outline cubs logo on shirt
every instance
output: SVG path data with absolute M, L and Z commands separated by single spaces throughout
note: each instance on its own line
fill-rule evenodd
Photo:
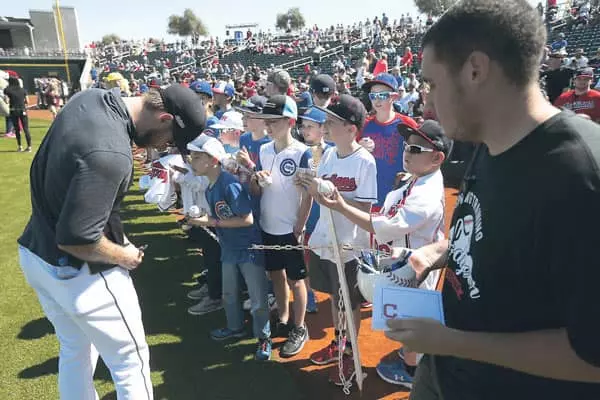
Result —
M 219 201 L 215 203 L 215 212 L 219 219 L 228 219 L 234 217 L 234 215 L 231 209 L 228 204 L 224 201 Z
M 287 177 L 294 175 L 297 169 L 297 165 L 295 161 L 293 159 L 287 158 L 282 161 L 280 165 L 280 172 L 285 176 L 289 176 Z

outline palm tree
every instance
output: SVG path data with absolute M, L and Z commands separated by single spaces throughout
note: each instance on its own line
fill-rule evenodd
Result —
M 292 30 L 297 30 L 303 28 L 305 25 L 305 20 L 299 8 L 295 7 L 296 8 L 290 8 L 287 12 L 282 14 L 278 14 L 276 18 L 276 27 L 283 30 L 289 32 Z M 289 20 L 289 26 L 287 25 Z
M 201 20 L 197 17 L 191 9 L 185 9 L 183 15 L 171 15 L 168 19 L 168 28 L 167 32 L 170 34 L 186 37 L 190 37 L 193 44 L 196 44 L 201 36 L 205 36 L 208 34 L 208 30 Z

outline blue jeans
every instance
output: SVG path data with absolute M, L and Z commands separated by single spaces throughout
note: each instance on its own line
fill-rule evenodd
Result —
M 238 331 L 243 328 L 244 320 L 244 315 L 240 298 L 241 287 L 240 276 L 245 280 L 248 290 L 251 302 L 251 314 L 253 318 L 253 333 L 256 338 L 270 338 L 270 332 L 269 309 L 267 300 L 268 286 L 267 279 L 264 267 L 250 262 L 237 264 L 233 263 L 222 263 L 223 303 L 227 320 L 227 327 L 234 331 Z

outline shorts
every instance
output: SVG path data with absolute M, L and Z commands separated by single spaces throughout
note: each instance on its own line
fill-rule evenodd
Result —
M 302 250 L 265 250 L 265 270 L 270 272 L 275 271 L 286 270 L 287 278 L 293 281 L 304 280 L 307 276 L 307 272 Z M 262 231 L 263 244 L 268 246 L 277 245 L 290 245 L 295 246 L 299 244 L 297 240 L 292 233 L 281 235 L 272 235 Z
M 329 260 L 322 259 L 311 250 L 309 267 L 311 288 L 321 292 L 327 293 L 332 295 L 332 300 L 336 305 L 339 304 L 340 297 L 339 293 L 340 287 L 336 264 Z M 349 290 L 352 309 L 355 310 L 360 306 L 362 299 L 357 282 L 358 261 L 354 259 L 344 264 L 344 268 L 347 285 Z

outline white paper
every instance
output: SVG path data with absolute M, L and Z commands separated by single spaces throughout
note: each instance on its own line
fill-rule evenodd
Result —
M 441 293 L 437 291 L 404 287 L 384 284 L 378 284 L 375 288 L 373 301 L 372 324 L 372 329 L 377 330 L 389 330 L 385 322 L 389 319 L 428 318 L 434 319 L 445 325 Z

